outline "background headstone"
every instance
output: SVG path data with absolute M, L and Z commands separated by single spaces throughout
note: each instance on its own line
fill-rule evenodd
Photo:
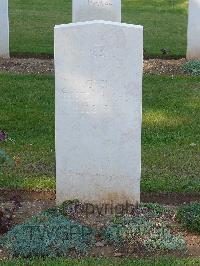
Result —
M 73 0 L 73 5 L 72 10 L 73 8 L 72 17 L 72 21 L 75 22 L 79 22 L 95 20 L 103 20 L 108 21 L 121 22 L 121 0 Z
M 189 3 L 189 8 L 188 27 L 188 38 L 187 55 L 187 59 L 200 59 L 200 0 L 190 0 Z
M 56 139 L 57 203 L 72 199 L 78 199 L 85 202 L 99 203 L 112 201 L 116 203 L 128 202 L 135 203 L 140 200 L 141 148 L 142 92 L 143 50 L 143 27 L 134 25 L 100 21 L 91 21 L 89 22 L 55 26 L 55 68 L 56 90 Z
M 9 26 L 8 9 L 8 0 L 0 0 L 0 57 L 5 57 L 5 58 L 9 57 Z

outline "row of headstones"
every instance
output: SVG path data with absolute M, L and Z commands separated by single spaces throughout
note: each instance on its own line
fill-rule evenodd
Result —
M 105 20 L 117 21 L 121 21 L 121 9 L 119 8 L 121 4 L 119 0 L 111 1 L 113 0 L 73 0 L 73 22 L 81 21 L 98 19 Z M 200 0 L 190 0 L 189 11 L 188 33 L 188 37 L 187 58 L 192 59 L 196 58 L 200 59 Z M 9 57 L 9 30 L 8 7 L 8 0 L 0 0 L 0 57 Z

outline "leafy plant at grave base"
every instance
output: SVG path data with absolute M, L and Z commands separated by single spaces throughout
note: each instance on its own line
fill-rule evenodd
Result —
M 172 210 L 162 205 L 154 203 L 141 203 L 140 205 L 139 203 L 139 208 L 135 210 L 143 210 L 141 211 L 145 212 L 146 216 L 158 216 L 158 217 L 166 214 L 170 215 L 169 214 L 173 215 L 172 212 Z
M 192 232 L 196 232 L 200 234 L 200 202 L 192 202 L 188 204 L 186 204 L 180 207 L 177 213 L 177 217 L 178 219 L 182 224 L 182 225 L 190 231 Z
M 47 257 L 65 256 L 72 250 L 78 253 L 84 253 L 91 247 L 94 242 L 94 230 L 87 226 L 85 226 L 68 219 L 60 214 L 55 215 L 47 212 L 44 212 L 37 216 L 36 216 L 24 223 L 16 226 L 5 235 L 0 241 L 0 245 L 7 249 L 9 253 L 13 256 L 18 257 L 38 257 L 49 256 Z
M 58 206 L 51 208 L 46 211 L 48 214 L 57 215 L 62 215 L 69 218 L 74 218 L 75 215 L 83 211 L 83 207 L 82 203 L 78 200 L 69 200 L 64 202 L 59 206 Z
M 188 73 L 194 75 L 200 75 L 200 60 L 192 60 L 190 61 L 189 61 L 182 65 L 181 68 L 185 73 Z
M 169 250 L 173 251 L 176 250 L 184 250 L 186 246 L 184 239 L 179 235 L 175 235 L 171 232 L 170 228 L 165 220 L 168 212 L 166 208 L 163 206 L 155 204 L 141 204 L 135 211 L 132 215 L 128 215 L 121 217 L 116 217 L 108 224 L 104 230 L 103 234 L 105 239 L 110 243 L 112 243 L 119 247 L 126 244 L 130 247 L 135 250 L 140 250 L 140 249 L 148 251 Z
M 14 160 L 6 154 L 4 150 L 0 149 L 0 167 L 4 164 L 6 163 L 8 166 L 14 166 Z
M 175 215 L 173 210 L 162 205 L 154 203 L 141 203 L 130 211 L 133 217 L 144 217 L 153 219 L 157 221 L 168 220 L 173 220 Z M 123 220 L 123 216 L 115 216 L 112 221 L 116 224 L 118 223 L 119 225 Z
M 126 243 L 130 246 L 131 245 L 134 249 L 138 249 L 142 248 L 147 251 L 166 250 L 184 250 L 186 248 L 184 239 L 180 236 L 176 236 L 172 234 L 170 230 L 164 223 L 160 224 L 142 217 L 138 218 L 128 217 L 124 217 L 122 224 L 118 224 L 110 223 L 107 227 L 104 233 L 104 236 L 107 241 L 116 245 L 119 246 Z

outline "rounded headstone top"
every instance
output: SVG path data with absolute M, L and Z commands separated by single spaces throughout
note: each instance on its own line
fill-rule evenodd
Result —
M 121 0 L 73 0 L 72 8 L 73 10 L 72 15 L 73 13 L 72 18 L 73 22 L 81 22 L 95 20 L 101 20 L 117 22 L 121 22 Z

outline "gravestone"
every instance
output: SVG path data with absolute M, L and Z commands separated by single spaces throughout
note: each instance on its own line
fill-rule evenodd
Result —
M 84 202 L 101 203 L 123 203 L 127 202 L 134 203 L 140 201 L 141 147 L 142 95 L 143 49 L 143 27 L 113 22 L 97 21 L 92 21 L 55 26 L 55 68 L 56 90 L 56 145 L 57 203 L 67 200 L 78 199 Z
M 121 0 L 73 0 L 73 7 L 72 18 L 73 22 L 79 22 L 95 20 L 103 20 L 108 21 L 121 22 Z
M 9 27 L 8 10 L 8 0 L 0 0 L 0 57 L 8 58 L 9 56 Z
M 189 3 L 189 7 L 188 26 L 188 38 L 187 55 L 187 59 L 200 59 L 200 0 L 190 0 Z

